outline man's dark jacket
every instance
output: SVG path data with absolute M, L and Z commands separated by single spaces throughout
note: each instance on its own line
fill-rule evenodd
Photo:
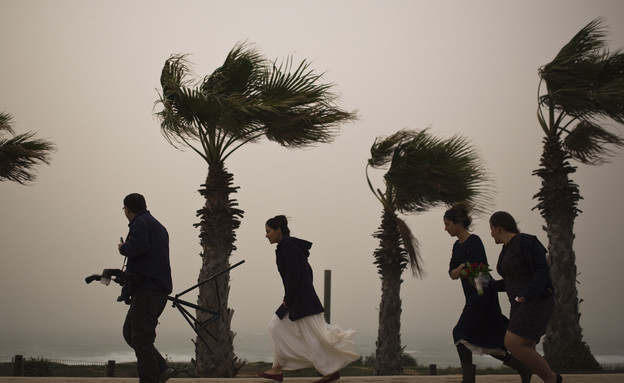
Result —
M 284 236 L 277 245 L 276 252 L 276 261 L 279 272 L 283 282 L 285 294 L 283 300 L 288 307 L 289 317 L 293 321 L 304 317 L 324 312 L 323 307 L 315 291 L 313 284 L 313 272 L 308 260 L 312 243 L 298 238 L 288 236 Z
M 144 288 L 166 292 L 169 295 L 172 291 L 172 284 L 171 271 L 169 257 L 169 238 L 166 228 L 146 210 L 142 210 L 136 214 L 134 218 L 129 223 L 129 232 L 125 242 L 119 249 L 120 254 L 128 257 L 127 270 L 128 273 L 137 274 L 143 277 L 144 281 L 140 288 Z

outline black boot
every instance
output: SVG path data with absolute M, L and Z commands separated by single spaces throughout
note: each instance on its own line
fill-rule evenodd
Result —
M 476 365 L 472 364 L 466 364 L 462 363 L 461 365 L 462 371 L 462 382 L 460 383 L 475 383 L 476 376 Z
M 508 355 L 510 356 L 509 360 L 502 362 L 507 366 L 517 371 L 521 378 L 521 383 L 530 383 L 531 379 L 533 373 L 532 370 L 519 360 L 512 355 Z
M 529 368 L 523 363 L 512 355 L 508 353 L 504 356 L 496 355 L 490 355 L 495 358 L 501 360 L 503 364 L 517 371 L 521 378 L 521 383 L 530 383 L 531 379 L 533 373 L 531 369 Z

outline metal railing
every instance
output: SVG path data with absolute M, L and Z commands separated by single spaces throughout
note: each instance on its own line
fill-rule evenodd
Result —
M 59 359 L 51 359 L 40 357 L 32 357 L 26 358 L 22 355 L 15 355 L 14 357 L 0 356 L 0 363 L 4 364 L 9 363 L 13 364 L 13 376 L 24 376 L 27 365 L 30 365 L 38 363 L 48 363 L 69 366 L 90 366 L 103 367 L 105 370 L 105 375 L 108 377 L 115 377 L 116 363 L 113 359 L 106 362 L 94 361 L 83 361 Z M 136 364 L 136 362 L 130 362 L 126 364 Z

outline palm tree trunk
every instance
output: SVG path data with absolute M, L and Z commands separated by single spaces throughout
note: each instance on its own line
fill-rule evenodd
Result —
M 579 212 L 577 205 L 581 197 L 577 185 L 570 181 L 569 175 L 576 171 L 576 167 L 570 165 L 568 161 L 569 157 L 562 147 L 557 135 L 545 138 L 540 168 L 533 173 L 542 178 L 542 186 L 539 193 L 533 196 L 540 201 L 537 206 L 546 222 L 546 230 L 549 242 L 548 247 L 551 275 L 555 287 L 556 309 L 546 331 L 546 335 L 543 345 L 545 356 L 552 369 L 562 372 L 577 370 L 599 370 L 600 366 L 583 340 L 579 309 L 579 303 L 576 278 L 577 274 L 573 244 L 575 236 L 573 231 L 575 218 Z
M 203 281 L 215 274 L 230 267 L 229 258 L 235 248 L 234 243 L 236 239 L 235 231 L 239 226 L 243 211 L 236 208 L 236 201 L 228 199 L 231 193 L 235 193 L 237 188 L 232 186 L 233 176 L 225 170 L 223 164 L 210 165 L 206 183 L 199 191 L 206 199 L 205 207 L 197 212 L 197 216 L 201 218 L 201 223 L 194 225 L 200 227 L 200 240 L 202 248 L 202 265 L 199 276 L 199 282 Z M 233 310 L 228 308 L 229 284 L 229 271 L 217 278 L 216 283 L 210 282 L 200 285 L 198 304 L 201 306 L 220 310 L 222 317 L 208 325 L 202 334 L 209 347 L 198 337 L 195 343 L 196 349 L 196 359 L 195 363 L 196 373 L 202 377 L 217 377 L 232 378 L 245 363 L 235 356 L 233 342 L 235 334 L 230 329 Z M 197 309 L 197 318 L 200 324 L 207 320 L 211 315 Z
M 380 230 L 373 236 L 380 239 L 380 247 L 375 252 L 375 263 L 381 276 L 382 286 L 382 293 L 379 311 L 379 321 L 378 338 L 376 344 L 375 364 L 374 371 L 375 375 L 397 375 L 402 372 L 401 361 L 402 350 L 400 333 L 401 321 L 401 310 L 400 288 L 403 281 L 401 277 L 402 272 L 406 266 L 405 254 L 400 245 L 400 236 L 397 224 L 397 218 L 394 213 L 384 210 Z

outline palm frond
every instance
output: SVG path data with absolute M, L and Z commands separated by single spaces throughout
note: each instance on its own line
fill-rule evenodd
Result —
M 494 193 L 491 177 L 487 171 L 481 155 L 468 139 L 458 135 L 443 139 L 429 133 L 429 128 L 419 131 L 401 130 L 385 138 L 377 138 L 371 148 L 371 155 L 366 167 L 387 168 L 384 178 L 386 189 L 385 195 L 374 188 L 367 174 L 367 180 L 370 188 L 387 210 L 400 212 L 406 214 L 423 212 L 442 204 L 449 205 L 462 201 L 471 205 L 475 214 L 481 215 L 487 213 Z
M 420 253 L 420 245 L 417 239 L 413 234 L 410 228 L 404 220 L 399 217 L 397 217 L 396 221 L 403 245 L 407 253 L 411 272 L 415 277 L 421 277 L 424 275 L 423 262 Z
M 484 206 L 491 194 L 490 180 L 479 153 L 466 138 L 457 135 L 445 140 L 429 134 L 425 129 L 409 141 L 398 147 L 390 168 L 384 178 L 387 184 L 395 186 L 395 205 L 401 212 L 420 212 L 425 211 L 440 204 L 450 204 L 460 201 L 468 201 L 477 207 Z
M 601 19 L 597 19 L 591 22 L 580 31 L 562 48 L 553 61 L 539 69 L 539 75 L 546 84 L 548 93 L 539 97 L 539 104 L 544 107 L 557 109 L 574 118 L 587 120 L 591 118 L 607 117 L 624 124 L 624 56 L 618 52 L 611 54 L 608 49 L 605 37 L 605 28 Z
M 187 61 L 185 55 L 173 55 L 165 62 L 160 78 L 162 90 L 159 101 L 164 109 L 156 114 L 161 121 L 161 131 L 170 144 L 180 143 L 190 138 L 197 139 L 199 135 L 197 124 L 205 114 L 210 112 L 211 108 L 206 109 L 206 103 L 202 94 L 192 87 L 193 81 L 188 78 L 190 74 Z
M 579 31 L 559 52 L 552 61 L 539 69 L 540 77 L 545 81 L 550 92 L 556 92 L 563 86 L 575 81 L 575 75 L 599 61 L 604 55 L 605 43 L 604 39 L 605 35 L 605 29 L 603 25 L 603 20 L 599 18 L 592 21 Z
M 5 180 L 14 181 L 23 184 L 36 180 L 36 166 L 42 163 L 50 164 L 51 155 L 56 149 L 55 145 L 49 141 L 42 139 L 34 139 L 35 132 L 29 132 L 6 139 L 0 138 L 0 181 Z
M 0 134 L 4 131 L 9 133 L 10 134 L 14 134 L 14 132 L 12 128 L 12 118 L 11 114 L 3 112 L 0 112 Z
M 597 86 L 589 96 L 590 100 L 596 107 L 592 109 L 595 113 L 594 117 L 603 117 L 610 118 L 619 123 L 624 123 L 624 55 L 620 54 L 615 57 L 612 57 L 609 61 L 604 63 L 602 71 L 598 75 Z
M 289 56 L 286 60 L 278 64 L 274 61 L 270 75 L 268 76 L 263 88 L 266 99 L 287 100 L 283 103 L 290 106 L 305 105 L 309 102 L 305 100 L 315 100 L 331 101 L 334 97 L 329 90 L 332 84 L 324 84 L 319 82 L 323 75 L 315 73 L 310 67 L 310 63 L 304 59 L 293 72 L 293 57 Z M 323 95 L 328 96 L 326 100 L 324 100 Z
M 262 81 L 266 74 L 268 64 L 265 58 L 260 54 L 255 46 L 246 42 L 236 44 L 234 48 L 229 52 L 221 67 L 217 68 L 211 75 L 206 77 L 201 84 L 200 89 L 204 94 L 218 94 L 224 97 L 232 95 L 240 95 L 244 94 L 248 95 L 254 92 Z
M 222 66 L 216 69 L 211 75 L 206 77 L 201 87 L 202 93 L 214 96 L 218 102 L 220 109 L 218 119 L 214 120 L 216 127 L 222 132 L 221 137 L 232 143 L 239 141 L 243 143 L 255 142 L 261 137 L 262 129 L 254 113 L 255 109 L 262 101 L 259 96 L 264 80 L 269 72 L 269 63 L 257 50 L 254 45 L 244 42 L 236 45 L 229 53 Z
M 573 158 L 585 164 L 594 165 L 599 165 L 608 162 L 608 157 L 613 157 L 614 153 L 607 145 L 612 145 L 620 148 L 624 147 L 624 139 L 617 135 L 610 133 L 600 126 L 589 121 L 581 121 L 565 138 L 563 142 L 564 147 Z
M 409 130 L 401 130 L 393 134 L 384 138 L 380 137 L 376 138 L 370 150 L 371 156 L 367 164 L 374 168 L 380 168 L 385 166 L 391 162 L 396 150 L 397 146 L 405 141 L 413 139 L 417 133 Z
M 292 148 L 296 148 L 316 143 L 327 143 L 332 141 L 338 132 L 338 128 L 342 123 L 355 120 L 357 113 L 345 111 L 337 107 L 335 103 L 338 97 L 331 91 L 334 85 L 330 83 L 321 83 L 322 75 L 314 72 L 310 67 L 308 62 L 304 59 L 293 71 L 293 59 L 290 57 L 279 65 L 274 63 L 270 72 L 258 92 L 261 97 L 256 105 L 247 106 L 248 110 L 253 110 L 259 124 L 264 126 L 266 137 L 270 140 Z
M 322 84 L 320 75 L 311 70 L 306 60 L 294 67 L 292 57 L 280 64 L 270 64 L 251 44 L 238 43 L 228 54 L 222 65 L 196 85 L 188 79 L 188 63 L 183 55 L 173 55 L 166 62 L 161 75 L 162 93 L 158 102 L 164 107 L 157 115 L 160 119 L 162 132 L 172 145 L 181 144 L 190 146 L 191 141 L 199 141 L 207 155 L 202 155 L 209 162 L 222 161 L 243 145 L 265 137 L 284 146 L 295 148 L 333 141 L 341 123 L 356 119 L 356 113 L 342 110 L 334 104 L 338 97 L 331 92 L 333 84 Z M 200 155 L 200 150 L 191 146 Z

